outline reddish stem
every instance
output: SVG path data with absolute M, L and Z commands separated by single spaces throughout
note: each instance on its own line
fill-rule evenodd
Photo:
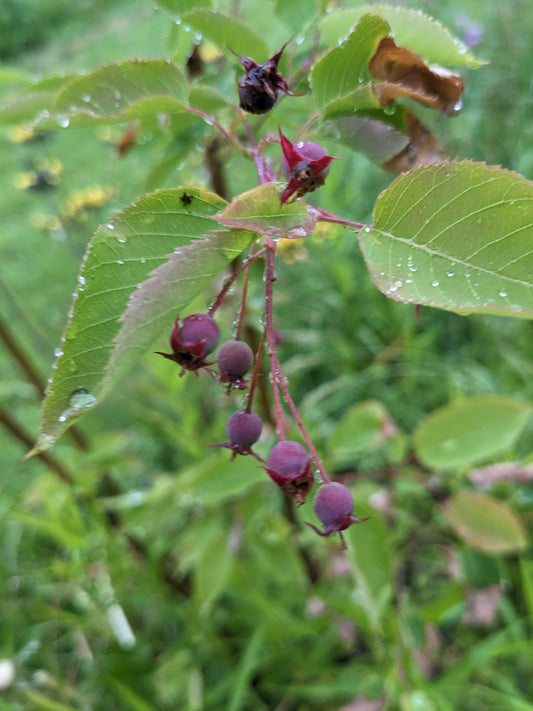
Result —
M 282 421 L 282 411 L 279 396 L 279 389 L 281 389 L 284 398 L 290 410 L 323 480 L 323 484 L 331 481 L 310 438 L 289 392 L 287 382 L 283 374 L 277 353 L 273 321 L 273 300 L 272 285 L 275 280 L 275 242 L 267 238 L 267 249 L 265 273 L 266 289 L 265 307 L 266 311 L 265 323 L 268 343 L 269 347 L 268 351 L 270 360 L 276 406 L 276 416 L 280 439 L 285 439 Z
M 247 412 L 251 412 L 252 403 L 256 386 L 260 373 L 261 363 L 266 337 L 266 332 L 264 329 L 255 357 L 255 361 L 254 368 L 250 382 L 245 410 Z
M 248 259 L 244 260 L 243 264 L 226 280 L 214 303 L 208 308 L 208 314 L 212 316 L 220 306 L 227 293 L 241 273 L 248 268 L 251 262 L 263 255 L 267 248 L 263 247 L 253 254 L 250 255 Z
M 354 229 L 358 231 L 366 227 L 372 228 L 372 226 L 339 217 L 320 208 L 309 204 L 308 209 L 309 215 L 313 217 L 318 221 L 330 222 Z

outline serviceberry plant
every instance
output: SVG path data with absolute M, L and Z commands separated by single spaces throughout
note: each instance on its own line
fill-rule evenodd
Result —
M 476 68 L 483 64 L 431 17 L 382 5 L 374 11 L 353 9 L 323 12 L 314 27 L 307 26 L 265 61 L 280 38 L 266 39 L 241 21 L 214 10 L 183 10 L 173 25 L 175 60 L 127 60 L 84 74 L 36 84 L 5 107 L 3 114 L 32 121 L 34 128 L 80 127 L 107 122 L 139 121 L 168 136 L 170 146 L 180 145 L 174 159 L 164 163 L 171 184 L 178 181 L 171 169 L 204 152 L 213 190 L 193 185 L 156 189 L 109 219 L 94 235 L 81 268 L 68 322 L 42 408 L 40 434 L 32 453 L 44 452 L 83 412 L 92 409 L 160 335 L 171 329 L 171 353 L 157 352 L 178 365 L 180 375 L 207 373 L 233 397 L 242 397 L 246 403 L 229 418 L 227 432 L 231 456 L 252 454 L 281 489 L 301 505 L 316 481 L 315 512 L 324 529 L 310 526 L 323 537 L 356 523 L 351 493 L 345 485 L 332 480 L 293 399 L 279 356 L 275 310 L 276 262 L 282 240 L 306 240 L 316 228 L 344 227 L 347 240 L 356 236 L 372 281 L 383 294 L 394 300 L 458 312 L 533 318 L 532 182 L 502 168 L 450 157 L 432 132 L 417 115 L 416 105 L 436 111 L 443 119 L 460 113 L 464 83 L 462 76 L 440 66 Z M 321 206 L 332 193 L 314 194 L 329 182 L 354 151 L 363 152 L 386 171 L 399 175 L 376 199 L 372 223 L 359 222 L 357 214 L 337 215 Z M 260 264 L 263 272 L 261 331 L 254 342 L 248 290 Z M 415 454 L 437 468 L 442 458 L 422 442 Z M 267 461 L 250 448 L 261 445 L 262 419 L 269 424 Z M 204 292 L 206 313 L 185 315 L 192 301 Z M 226 275 L 213 300 L 210 288 L 220 273 Z M 257 393 L 267 385 L 270 401 L 259 403 Z M 189 29 L 196 31 L 198 42 L 191 50 Z M 220 331 L 230 336 L 216 352 Z M 235 73 L 235 55 L 246 72 Z M 211 45 L 202 59 L 203 43 Z

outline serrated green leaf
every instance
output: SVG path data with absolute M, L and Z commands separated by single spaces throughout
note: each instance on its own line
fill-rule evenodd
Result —
M 42 407 L 39 438 L 33 453 L 47 449 L 78 416 L 97 405 L 117 380 L 154 341 L 165 325 L 170 326 L 178 313 L 236 256 L 250 243 L 251 235 L 241 230 L 210 235 L 215 224 L 210 218 L 226 204 L 216 194 L 180 188 L 160 191 L 143 197 L 99 229 L 92 239 L 82 266 L 67 326 L 57 356 L 51 381 Z
M 321 112 L 322 119 L 332 119 L 343 116 L 347 116 L 352 117 L 355 111 L 374 111 L 380 109 L 380 105 L 376 98 L 370 83 L 366 83 L 345 95 L 328 103 Z
M 394 300 L 427 305 L 462 313 L 481 313 L 533 318 L 533 183 L 510 171 L 473 162 L 451 162 L 420 168 L 399 177 L 378 197 L 374 212 L 374 228 L 365 228 L 359 234 L 360 245 L 374 282 L 381 291 Z
M 456 533 L 469 545 L 479 550 L 489 553 L 510 553 L 524 549 L 527 545 L 527 536 L 520 519 L 506 503 L 484 494 L 471 491 L 460 491 L 448 499 L 442 509 L 444 516 Z
M 215 219 L 222 224 L 231 227 L 244 228 L 276 239 L 281 238 L 296 238 L 308 236 L 314 230 L 315 220 L 309 213 L 306 202 L 302 199 L 280 206 L 280 194 L 279 185 L 275 183 L 266 183 L 242 194 L 235 198 Z
M 9 124 L 34 121 L 49 122 L 51 128 L 57 128 L 58 124 L 57 119 L 51 116 L 51 111 L 57 97 L 62 88 L 72 80 L 72 76 L 63 76 L 59 77 L 51 77 L 32 84 L 22 92 L 9 100 L 0 107 L 0 124 Z
M 181 69 L 174 64 L 165 60 L 129 60 L 124 62 L 108 65 L 70 81 L 58 95 L 54 109 L 57 116 L 65 118 L 78 125 L 100 121 L 118 120 L 122 121 L 165 112 L 169 113 L 184 110 L 188 99 L 187 81 Z
M 216 44 L 226 53 L 230 47 L 241 55 L 250 56 L 258 63 L 266 62 L 270 55 L 268 46 L 260 33 L 245 23 L 218 12 L 207 10 L 198 10 L 183 14 L 181 18 L 183 23 L 188 25 Z
M 365 5 L 328 14 L 321 22 L 320 27 L 329 45 L 334 45 L 345 37 L 365 13 L 372 12 L 385 18 L 391 26 L 396 43 L 421 55 L 427 62 L 444 66 L 467 66 L 473 68 L 481 67 L 485 62 L 475 59 L 461 42 L 455 38 L 437 21 L 421 12 L 400 7 L 384 5 Z
M 353 30 L 341 45 L 331 50 L 319 59 L 312 68 L 311 77 L 311 87 L 319 107 L 324 108 L 328 104 L 356 91 L 371 80 L 368 70 L 368 64 L 375 52 L 380 41 L 390 33 L 390 28 L 387 21 L 377 15 L 368 14 L 363 16 Z
M 458 400 L 435 411 L 423 420 L 414 433 L 414 443 L 417 456 L 424 465 L 432 469 L 459 469 L 483 462 L 513 445 L 522 431 L 531 413 L 531 405 L 517 400 L 497 395 L 482 395 Z

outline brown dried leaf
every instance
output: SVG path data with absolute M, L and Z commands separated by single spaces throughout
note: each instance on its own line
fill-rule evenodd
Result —
M 369 64 L 370 74 L 382 82 L 372 86 L 377 99 L 383 107 L 400 97 L 411 98 L 425 106 L 449 113 L 457 112 L 464 86 L 464 82 L 461 77 L 440 67 L 431 67 L 416 53 L 406 48 L 397 46 L 392 37 L 383 38 Z
M 434 134 L 421 124 L 419 120 L 412 114 L 408 112 L 407 117 L 407 130 L 409 142 L 403 150 L 392 158 L 385 162 L 382 166 L 384 170 L 397 174 L 410 171 L 415 168 L 444 162 L 449 158 L 440 145 Z

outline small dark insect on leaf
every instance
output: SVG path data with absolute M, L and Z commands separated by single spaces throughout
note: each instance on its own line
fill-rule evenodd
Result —
M 190 205 L 192 201 L 192 196 L 185 192 L 181 195 L 180 199 L 183 205 Z

